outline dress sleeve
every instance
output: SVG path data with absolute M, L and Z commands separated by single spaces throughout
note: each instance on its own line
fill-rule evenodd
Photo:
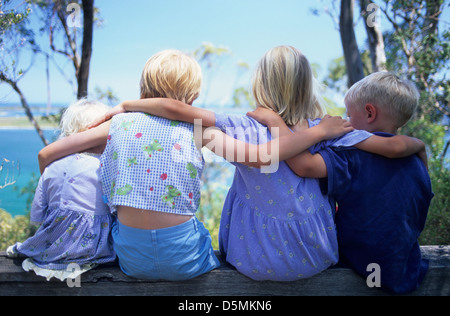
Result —
M 253 119 L 247 116 L 241 115 L 221 113 L 216 113 L 216 127 L 223 131 L 223 132 L 227 132 L 227 129 L 240 127 L 245 129 L 246 128 L 252 128 L 256 127 L 256 126 Z
M 233 137 L 238 140 L 252 144 L 261 144 L 266 143 L 271 140 L 271 136 L 269 131 L 267 127 L 261 124 L 252 118 L 242 115 L 233 115 L 222 113 L 218 113 L 220 114 L 216 114 L 216 127 L 218 128 L 229 136 Z
M 39 181 L 38 185 L 36 189 L 35 194 L 32 205 L 30 214 L 30 218 L 31 224 L 36 225 L 40 225 L 44 221 L 45 217 L 48 207 L 48 201 L 46 191 L 47 193 L 46 186 L 46 180 L 45 182 L 46 175 L 45 170 Z
M 350 147 L 355 145 L 373 136 L 373 134 L 363 130 L 355 130 L 351 132 L 336 139 L 332 140 L 330 146 L 335 147 Z
M 234 121 L 236 120 L 229 115 L 227 115 L 223 113 L 216 113 L 215 118 L 216 119 L 215 126 L 221 130 L 221 131 L 225 132 L 227 128 L 235 125 Z
M 310 153 L 315 154 L 324 149 L 328 147 L 332 147 L 336 148 L 341 147 L 351 147 L 373 136 L 373 134 L 363 130 L 354 130 L 354 131 L 335 139 L 320 142 L 310 148 Z

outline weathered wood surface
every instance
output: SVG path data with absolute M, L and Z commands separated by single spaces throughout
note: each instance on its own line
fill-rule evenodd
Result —
M 256 282 L 240 274 L 230 266 L 223 262 L 220 268 L 195 279 L 181 282 L 149 281 L 131 278 L 122 273 L 117 265 L 104 265 L 81 275 L 81 287 L 68 287 L 67 283 L 54 279 L 49 282 L 31 272 L 22 271 L 21 265 L 22 259 L 8 259 L 4 253 L 0 253 L 0 296 L 37 296 L 77 295 L 82 296 L 108 295 L 159 296 L 301 296 L 381 296 L 389 294 L 379 289 L 367 287 L 366 280 L 359 276 L 349 269 L 337 268 L 331 268 L 311 278 L 294 282 L 285 283 L 279 282 Z M 409 295 L 418 296 L 450 296 L 450 246 L 422 247 L 423 255 L 430 260 L 430 269 L 420 289 Z

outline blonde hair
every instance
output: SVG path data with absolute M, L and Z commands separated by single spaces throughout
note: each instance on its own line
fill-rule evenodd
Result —
M 266 53 L 259 63 L 253 77 L 253 95 L 258 105 L 272 110 L 278 113 L 288 125 L 293 126 L 307 119 L 323 118 L 325 112 L 323 102 L 320 96 L 318 84 L 313 75 L 311 66 L 307 58 L 298 50 L 291 46 L 280 46 L 272 49 Z
M 166 50 L 156 54 L 149 59 L 146 64 L 143 71 L 140 84 L 141 94 L 141 98 L 153 98 L 157 97 L 170 98 L 190 104 L 199 97 L 202 81 L 202 74 L 201 67 L 195 59 L 180 51 L 176 50 Z
M 347 93 L 345 97 L 345 104 L 354 106 L 362 109 L 367 104 L 371 104 L 384 109 L 388 116 L 394 119 L 398 128 L 404 126 L 411 118 L 418 107 L 420 95 L 418 90 L 414 83 L 408 80 L 401 79 L 393 73 L 385 72 L 377 72 L 366 77 L 352 86 Z
M 86 130 L 88 126 L 101 116 L 107 113 L 110 109 L 110 107 L 102 103 L 95 101 L 90 101 L 85 99 L 81 99 L 68 107 L 64 112 L 61 118 L 60 125 L 60 134 L 59 139 L 61 139 L 76 133 Z

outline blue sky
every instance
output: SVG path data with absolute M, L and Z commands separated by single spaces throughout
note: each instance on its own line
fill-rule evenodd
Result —
M 249 64 L 250 69 L 242 74 L 239 84 L 249 87 L 251 74 L 257 62 L 267 50 L 278 45 L 291 45 L 297 47 L 309 58 L 310 62 L 320 65 L 319 77 L 324 75 L 329 62 L 343 54 L 339 35 L 331 18 L 323 12 L 319 17 L 311 14 L 311 8 L 321 8 L 321 2 L 316 0 L 132 0 L 96 0 L 95 5 L 99 8 L 104 22 L 103 26 L 95 29 L 93 52 L 90 75 L 90 93 L 97 87 L 103 89 L 110 88 L 120 100 L 139 98 L 139 90 L 138 86 L 142 68 L 149 57 L 160 50 L 172 48 L 192 52 L 198 48 L 205 42 L 228 48 L 233 54 L 220 59 L 213 72 L 205 70 L 205 79 L 213 78 L 206 103 L 229 103 L 232 89 L 236 84 L 238 72 L 236 62 L 243 61 Z M 47 90 L 45 72 L 45 61 L 42 57 L 37 59 L 34 68 L 20 81 L 19 85 L 30 103 L 47 103 Z M 51 68 L 51 98 L 53 103 L 71 103 L 75 98 L 71 87 L 55 68 Z M 19 102 L 18 97 L 3 83 L 0 87 L 0 104 Z M 360 46 L 364 45 L 365 36 L 362 20 L 358 27 L 358 38 Z M 73 71 L 70 62 L 64 61 L 59 65 L 68 72 Z
M 226 102 L 236 81 L 237 71 L 236 63 L 241 60 L 249 64 L 250 70 L 243 74 L 241 81 L 243 85 L 249 85 L 251 73 L 257 62 L 267 50 L 278 45 L 292 45 L 302 50 L 311 62 L 320 64 L 325 69 L 330 60 L 342 55 L 339 33 L 335 30 L 331 18 L 325 15 L 318 17 L 311 14 L 310 8 L 320 7 L 319 1 L 313 0 L 300 1 L 294 0 L 135 0 L 128 1 L 115 0 L 96 0 L 95 4 L 100 10 L 104 23 L 100 28 L 95 29 L 93 53 L 91 64 L 90 81 L 90 93 L 97 86 L 103 89 L 111 88 L 120 100 L 139 98 L 138 84 L 143 66 L 149 57 L 160 50 L 171 48 L 191 52 L 200 47 L 202 43 L 209 42 L 217 46 L 227 47 L 234 54 L 220 59 L 213 73 L 205 73 L 205 79 L 213 76 L 216 82 L 211 89 L 207 102 Z M 31 71 L 20 81 L 19 85 L 30 103 L 47 103 L 47 92 L 44 57 L 39 57 Z M 69 103 L 75 100 L 72 89 L 56 69 L 51 68 L 51 98 L 53 103 Z M 3 83 L 0 87 L 0 103 L 19 102 L 17 96 Z M 64 61 L 59 64 L 68 72 L 73 71 L 70 62 Z

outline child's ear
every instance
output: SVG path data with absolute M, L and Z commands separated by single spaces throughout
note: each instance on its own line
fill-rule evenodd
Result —
M 365 109 L 367 120 L 368 123 L 372 123 L 376 119 L 377 115 L 377 110 L 375 106 L 371 104 L 366 104 Z

